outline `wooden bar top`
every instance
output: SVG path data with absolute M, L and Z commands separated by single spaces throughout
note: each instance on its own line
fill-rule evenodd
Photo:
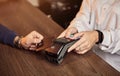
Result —
M 37 52 L 28 51 L 11 47 L 0 43 L 0 76 L 120 76 L 120 73 L 113 68 L 104 61 L 99 57 L 91 51 L 83 55 L 79 55 L 75 53 L 72 52 L 68 54 L 67 55 L 64 59 L 62 63 L 62 64 L 59 65 L 53 64 L 47 61 L 41 53 Z M 38 9 L 34 7 L 28 3 L 24 0 L 1 0 L 0 3 L 0 23 L 19 34 L 24 36 L 30 32 L 34 30 L 35 30 L 44 35 L 44 45 L 39 49 L 42 49 L 50 45 L 51 42 L 50 41 L 58 36 L 64 29 L 62 28 L 57 24 L 49 18 L 42 12 Z

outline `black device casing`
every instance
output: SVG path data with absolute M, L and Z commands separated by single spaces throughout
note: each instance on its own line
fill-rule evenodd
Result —
M 67 52 L 68 48 L 74 44 L 78 39 L 77 40 L 73 40 L 65 38 L 59 38 L 57 40 L 56 38 L 53 42 L 53 45 L 52 46 L 45 49 L 44 52 L 45 50 L 47 60 L 53 63 L 55 63 L 60 64 L 63 60 L 63 59 Z M 53 50 L 53 49 L 57 52 L 53 52 L 49 50 Z M 57 50 L 55 49 L 58 48 Z

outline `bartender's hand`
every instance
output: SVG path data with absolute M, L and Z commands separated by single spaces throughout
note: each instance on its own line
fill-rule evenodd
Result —
M 40 44 L 42 42 L 43 38 L 43 36 L 37 32 L 35 31 L 33 31 L 26 36 L 21 39 L 21 43 L 22 47 L 28 50 L 34 50 L 34 51 L 38 48 L 38 44 Z
M 71 34 L 72 35 L 78 32 L 77 28 L 73 27 L 70 27 L 68 28 L 59 35 L 58 38 L 66 37 L 67 38 L 71 38 Z
M 80 36 L 80 40 L 79 40 L 73 45 L 68 49 L 68 53 L 69 52 L 75 49 L 75 52 L 79 54 L 83 54 L 90 50 L 98 40 L 98 32 L 96 31 L 86 31 L 78 33 L 73 36 L 73 39 L 79 38 Z

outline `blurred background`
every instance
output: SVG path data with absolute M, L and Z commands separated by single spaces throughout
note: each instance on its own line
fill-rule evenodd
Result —
M 49 17 L 51 18 L 57 23 L 64 28 L 68 28 L 67 27 L 72 19 L 74 18 L 76 14 L 79 10 L 80 6 L 82 2 L 82 0 L 28 0 L 28 2 L 30 2 L 33 6 L 38 8 L 42 11 Z

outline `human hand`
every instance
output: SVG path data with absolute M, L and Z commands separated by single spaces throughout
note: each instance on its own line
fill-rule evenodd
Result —
M 83 54 L 90 50 L 98 40 L 98 32 L 96 31 L 86 31 L 78 33 L 73 36 L 73 39 L 75 39 L 79 37 L 80 37 L 80 40 L 79 40 L 73 45 L 68 49 L 68 53 L 69 52 L 75 49 L 75 52 L 79 54 Z
M 67 38 L 71 38 L 71 34 L 72 35 L 78 32 L 77 28 L 73 27 L 70 27 L 68 28 L 59 35 L 58 38 L 66 37 Z
M 35 50 L 39 47 L 37 45 L 41 43 L 43 39 L 43 36 L 37 32 L 35 31 L 33 31 L 26 36 L 21 39 L 21 43 L 22 47 L 28 50 Z

